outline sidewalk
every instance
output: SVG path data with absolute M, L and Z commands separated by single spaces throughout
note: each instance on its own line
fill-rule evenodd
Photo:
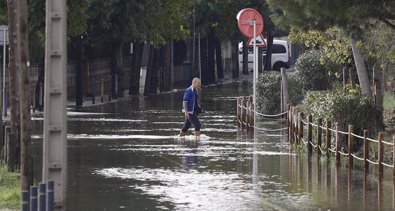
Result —
M 92 97 L 87 97 L 83 99 L 83 107 L 87 107 L 116 102 L 129 99 L 133 97 L 144 97 L 143 94 L 144 90 L 144 86 L 140 86 L 140 95 L 129 95 L 129 90 L 124 90 L 124 94 L 123 97 L 118 97 L 117 99 L 113 98 L 110 99 L 108 94 L 103 95 L 103 102 L 101 102 L 101 96 L 96 96 L 94 104 Z M 240 69 L 239 78 L 233 78 L 231 72 L 226 72 L 223 77 L 225 78 L 217 79 L 216 83 L 204 85 L 201 87 L 208 87 L 236 82 L 243 81 L 252 81 L 253 75 L 251 71 L 248 72 L 248 74 L 243 74 Z M 158 92 L 157 95 L 170 93 L 179 92 L 183 91 L 188 85 L 183 83 L 179 83 L 177 84 L 173 84 L 173 89 L 170 91 L 162 92 Z M 75 99 L 70 99 L 72 100 L 68 100 L 67 107 L 70 108 L 76 108 L 76 104 Z M 287 69 L 287 74 L 291 75 L 295 73 L 295 69 Z

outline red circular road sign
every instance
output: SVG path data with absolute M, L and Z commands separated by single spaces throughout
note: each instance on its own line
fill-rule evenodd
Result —
M 264 28 L 264 22 L 262 17 L 258 11 L 254 9 L 250 8 L 246 8 L 242 10 L 237 14 L 238 25 L 239 29 L 243 35 L 249 38 L 253 38 L 254 34 L 253 29 L 253 20 L 255 20 L 256 24 L 256 36 L 260 35 L 262 32 Z

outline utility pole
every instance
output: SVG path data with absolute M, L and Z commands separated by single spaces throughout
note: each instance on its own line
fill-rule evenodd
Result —
M 66 210 L 67 164 L 67 112 L 67 107 L 66 103 L 67 97 L 67 25 L 66 0 L 46 0 L 46 24 L 45 57 L 45 75 L 44 84 L 45 88 L 44 99 L 44 110 L 43 153 L 43 174 L 42 178 L 44 183 L 48 180 L 53 180 L 55 184 L 54 191 L 55 210 Z
M 32 172 L 31 157 L 31 127 L 30 104 L 30 86 L 28 66 L 28 60 L 29 56 L 28 51 L 28 19 L 27 0 L 17 0 L 17 15 L 18 47 L 18 62 L 20 70 L 19 78 L 20 82 L 19 84 L 20 94 L 21 132 L 21 190 L 28 191 L 31 184 L 32 184 L 31 177 Z

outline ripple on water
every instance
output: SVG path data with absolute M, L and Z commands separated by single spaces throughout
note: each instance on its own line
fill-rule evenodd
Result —
M 280 207 L 281 202 L 288 201 L 288 204 L 298 204 L 303 205 L 309 198 L 300 193 L 292 194 L 286 192 L 287 185 L 280 182 L 277 182 L 265 175 L 259 175 L 257 182 L 253 183 L 253 178 L 249 175 L 244 175 L 236 173 L 210 172 L 205 171 L 201 172 L 196 170 L 154 169 L 145 169 L 133 168 L 129 169 L 121 168 L 108 168 L 95 171 L 95 174 L 100 175 L 106 178 L 116 178 L 130 181 L 130 188 L 141 191 L 145 194 L 153 197 L 164 204 L 171 202 L 175 206 L 174 210 L 247 210 L 287 210 Z M 269 185 L 271 191 L 265 191 Z

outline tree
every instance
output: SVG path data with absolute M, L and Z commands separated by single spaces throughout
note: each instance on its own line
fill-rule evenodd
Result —
M 395 16 L 394 10 L 395 6 L 394 1 L 386 0 L 378 2 L 368 0 L 356 1 L 358 0 L 346 1 L 338 0 L 334 1 L 324 0 L 313 1 L 313 0 L 308 1 L 286 0 L 271 0 L 270 3 L 272 10 L 275 11 L 276 20 L 285 22 L 289 25 L 297 27 L 303 30 L 310 29 L 315 29 L 323 31 L 334 26 L 338 26 L 348 34 L 352 47 L 354 59 L 355 60 L 360 84 L 363 94 L 370 95 L 370 85 L 364 59 L 359 46 L 357 43 L 362 33 L 369 25 L 369 19 L 376 19 L 384 22 L 387 24 L 392 25 L 390 20 L 394 20 Z

